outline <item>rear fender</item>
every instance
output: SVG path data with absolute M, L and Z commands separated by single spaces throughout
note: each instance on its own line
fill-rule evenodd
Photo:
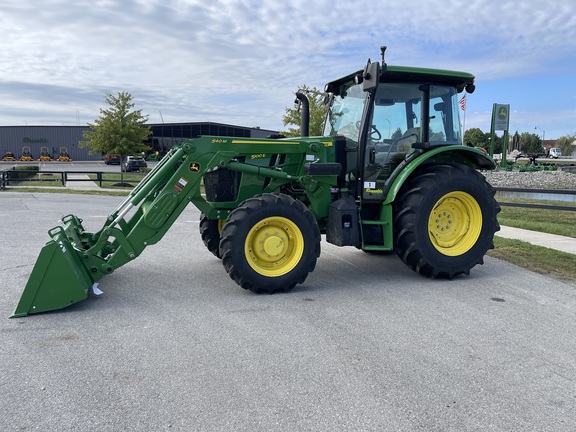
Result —
M 496 164 L 493 159 L 478 148 L 463 146 L 442 146 L 421 154 L 413 158 L 409 157 L 405 163 L 400 165 L 391 177 L 391 184 L 388 190 L 384 205 L 392 203 L 396 198 L 403 184 L 410 178 L 412 174 L 422 166 L 426 164 L 441 164 L 454 163 L 468 166 L 482 170 L 492 170 L 496 168 Z

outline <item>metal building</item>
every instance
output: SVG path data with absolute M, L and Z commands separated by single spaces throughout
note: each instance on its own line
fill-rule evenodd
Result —
M 60 147 L 65 147 L 72 160 L 97 160 L 101 159 L 100 155 L 88 156 L 88 149 L 79 147 L 78 142 L 83 140 L 82 132 L 89 129 L 87 126 L 0 126 L 0 158 L 8 151 L 13 152 L 17 160 L 22 155 L 23 147 L 29 147 L 31 155 L 34 159 L 38 159 L 42 147 L 48 147 L 48 152 L 53 158 L 57 157 L 60 151 Z
M 78 143 L 84 140 L 82 133 L 90 128 L 86 126 L 27 126 L 0 126 L 0 160 L 7 151 L 13 152 L 17 160 L 22 154 L 23 148 L 28 147 L 33 158 L 38 160 L 42 147 L 46 147 L 53 159 L 58 156 L 63 146 L 73 161 L 101 160 L 103 156 L 99 154 L 93 155 L 88 154 L 90 149 L 79 147 Z M 277 134 L 277 131 L 207 122 L 193 122 L 186 123 L 149 124 L 152 134 L 148 142 L 152 151 L 165 151 L 169 149 L 175 144 L 191 138 L 195 138 L 202 135 L 261 138 Z

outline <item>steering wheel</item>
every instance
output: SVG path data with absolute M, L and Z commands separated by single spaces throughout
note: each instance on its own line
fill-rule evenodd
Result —
M 382 139 L 382 135 L 375 125 L 371 125 L 369 136 L 373 141 L 379 141 Z M 356 126 L 359 130 L 360 128 L 360 121 L 356 121 Z

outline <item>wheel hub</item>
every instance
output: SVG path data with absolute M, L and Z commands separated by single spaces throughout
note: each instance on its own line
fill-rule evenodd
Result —
M 440 246 L 445 247 L 453 246 L 462 236 L 467 231 L 470 221 L 470 219 L 465 211 L 461 207 L 461 203 L 457 200 L 453 198 L 448 198 L 441 203 L 434 213 L 436 226 L 432 230 L 434 236 Z
M 449 256 L 457 256 L 463 254 L 473 247 L 479 237 L 482 226 L 482 214 L 479 206 L 475 199 L 470 195 L 464 192 L 456 191 L 448 194 L 441 198 L 435 205 L 429 217 L 428 226 L 430 239 L 434 247 L 443 254 Z
M 262 247 L 254 251 L 258 258 L 268 261 L 272 261 L 276 260 L 284 255 L 286 251 L 286 246 L 287 242 L 286 235 L 283 235 L 276 230 L 263 229 L 258 235 L 255 242 Z
M 281 217 L 269 217 L 258 222 L 250 231 L 246 239 L 245 251 L 248 262 L 250 266 L 263 275 L 270 276 L 280 276 L 289 272 L 297 265 L 301 258 L 304 250 L 304 240 L 301 232 L 297 226 L 291 220 Z

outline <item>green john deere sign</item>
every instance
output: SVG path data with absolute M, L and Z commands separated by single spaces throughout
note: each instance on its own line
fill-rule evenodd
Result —
M 510 112 L 510 104 L 500 104 L 494 103 L 493 106 L 490 139 L 490 148 L 489 153 L 493 158 L 496 136 L 496 131 L 504 131 L 502 141 L 503 142 L 502 149 L 502 153 L 501 166 L 505 167 L 507 163 L 506 161 L 508 141 L 509 120 Z
M 23 142 L 28 143 L 47 143 L 49 139 L 45 138 L 34 138 L 24 137 L 23 140 Z
M 493 113 L 494 119 L 494 130 L 507 131 L 509 126 L 509 111 L 510 105 L 506 104 L 507 105 L 499 104 L 495 104 Z

